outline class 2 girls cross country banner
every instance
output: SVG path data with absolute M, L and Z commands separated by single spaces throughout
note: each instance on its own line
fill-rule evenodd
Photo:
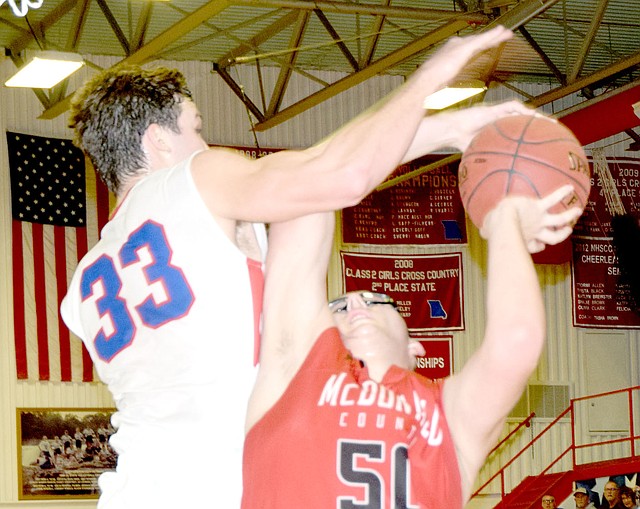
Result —
M 432 255 L 415 255 L 407 256 L 342 252 L 341 256 L 344 291 L 368 290 L 387 294 L 395 300 L 410 332 L 445 330 L 464 330 L 461 252 Z

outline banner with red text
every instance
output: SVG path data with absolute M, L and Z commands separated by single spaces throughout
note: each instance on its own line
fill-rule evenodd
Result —
M 341 253 L 344 291 L 367 290 L 389 294 L 397 303 L 400 314 L 404 317 L 410 332 L 441 330 L 464 330 L 462 271 L 461 253 L 452 253 L 432 255 L 413 255 L 409 256 L 353 253 Z
M 453 365 L 452 342 L 453 336 L 449 335 L 444 336 L 424 335 L 415 335 L 411 334 L 411 339 L 420 342 L 426 351 L 426 355 L 416 357 L 416 372 L 426 377 L 434 380 L 446 378 L 453 373 Z
M 572 269 L 573 321 L 575 326 L 614 328 L 640 328 L 640 316 L 634 311 L 628 286 L 619 280 L 620 272 L 611 239 L 607 238 L 573 238 L 574 261 Z
M 358 205 L 342 210 L 342 234 L 344 243 L 397 245 L 402 244 L 463 244 L 467 242 L 465 214 L 458 191 L 457 169 L 457 161 L 427 172 L 425 172 L 382 191 L 373 192 Z M 435 162 L 443 157 L 428 156 L 399 167 L 390 178 L 395 178 Z
M 572 238 L 573 250 L 572 279 L 573 305 L 573 322 L 574 326 L 602 328 L 640 328 L 640 316 L 633 308 L 628 284 L 621 281 L 621 272 L 612 241 L 611 214 L 607 205 L 601 178 L 594 172 L 592 164 L 592 188 L 587 206 L 583 215 L 575 227 Z M 640 160 L 636 158 L 607 157 L 608 167 L 626 213 L 640 221 Z

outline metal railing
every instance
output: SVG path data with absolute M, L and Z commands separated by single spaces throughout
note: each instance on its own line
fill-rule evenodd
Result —
M 538 435 L 528 442 L 525 446 L 486 481 L 472 494 L 471 498 L 478 496 L 490 484 L 498 478 L 500 482 L 500 494 L 503 499 L 506 494 L 505 485 L 505 473 L 521 456 L 527 452 L 553 428 L 562 419 L 569 415 L 571 420 L 571 445 L 564 450 L 544 468 L 538 473 L 531 472 L 531 475 L 542 475 L 546 473 L 571 451 L 573 469 L 580 465 L 576 455 L 577 451 L 610 444 L 629 442 L 630 458 L 638 456 L 635 442 L 640 439 L 640 433 L 636 433 L 634 414 L 634 393 L 640 396 L 640 385 L 628 388 L 572 399 L 569 407 L 567 408 L 542 430 Z M 576 426 L 576 403 L 614 395 L 627 392 L 629 419 L 628 436 L 607 440 L 597 441 L 581 444 L 576 444 L 577 431 Z M 532 414 L 509 434 L 492 450 L 490 454 L 496 451 L 524 425 L 530 426 L 532 418 L 536 414 Z M 607 459 L 620 459 L 618 458 L 603 458 Z
M 503 444 L 510 440 L 521 428 L 526 427 L 528 428 L 531 427 L 532 419 L 536 416 L 535 412 L 532 412 L 510 432 L 488 453 L 487 457 L 491 456 L 494 452 L 501 448 Z

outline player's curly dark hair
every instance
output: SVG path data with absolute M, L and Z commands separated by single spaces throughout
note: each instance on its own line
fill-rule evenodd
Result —
M 72 98 L 69 126 L 75 131 L 74 143 L 87 154 L 100 177 L 111 192 L 117 193 L 128 177 L 134 176 L 147 166 L 148 162 L 142 147 L 142 137 L 149 126 L 154 123 L 179 134 L 178 119 L 181 112 L 180 103 L 192 96 L 184 77 L 179 71 L 163 68 L 148 70 L 135 66 L 120 66 L 100 73 L 85 83 Z

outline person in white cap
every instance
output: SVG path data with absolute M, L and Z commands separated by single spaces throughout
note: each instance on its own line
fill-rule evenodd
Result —
M 596 509 L 594 504 L 589 500 L 589 495 L 585 487 L 579 487 L 574 490 L 573 495 L 576 509 Z

